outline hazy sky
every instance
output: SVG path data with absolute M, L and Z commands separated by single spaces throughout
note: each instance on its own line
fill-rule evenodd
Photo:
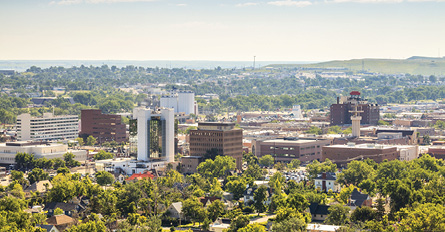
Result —
M 121 0 L 0 0 L 0 60 L 46 59 L 132 60 L 252 60 L 255 55 L 257 60 L 272 61 L 320 61 L 336 59 L 369 58 L 406 58 L 413 55 L 432 56 L 445 55 L 445 0 L 299 0 Z

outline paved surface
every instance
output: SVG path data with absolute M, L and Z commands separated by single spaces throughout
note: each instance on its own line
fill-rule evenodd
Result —
M 270 215 L 267 215 L 263 217 L 259 218 L 252 219 L 250 222 L 250 224 L 257 223 L 267 222 L 269 218 L 273 218 L 277 216 L 274 214 Z

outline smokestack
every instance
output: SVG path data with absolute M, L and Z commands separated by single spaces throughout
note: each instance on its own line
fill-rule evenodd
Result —
M 337 97 L 337 104 L 339 104 L 339 97 Z

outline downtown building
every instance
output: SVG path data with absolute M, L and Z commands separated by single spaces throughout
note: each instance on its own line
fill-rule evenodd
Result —
M 182 166 L 186 173 L 192 173 L 196 172 L 196 168 L 199 163 L 206 154 L 207 152 L 212 150 L 216 151 L 217 155 L 223 156 L 229 156 L 234 158 L 236 162 L 236 168 L 241 171 L 243 152 L 243 130 L 235 127 L 235 123 L 201 122 L 203 123 L 198 123 L 198 128 L 195 130 L 190 130 L 190 156 L 182 157 L 182 165 L 186 164 L 190 166 Z
M 44 113 L 42 117 L 32 117 L 30 114 L 27 113 L 17 116 L 17 121 L 16 125 L 17 131 L 17 140 L 20 141 L 48 141 L 69 140 L 73 140 L 78 137 L 79 129 L 79 120 L 77 115 L 65 115 L 55 116 L 51 113 Z
M 360 98 L 360 92 L 356 91 L 352 91 L 349 97 L 344 96 L 340 97 L 337 97 L 337 103 L 330 106 L 330 125 L 339 125 L 352 124 L 351 116 L 354 115 L 353 111 L 355 110 L 359 112 L 361 119 L 360 123 L 370 125 L 377 125 L 380 115 L 379 104 L 370 104 L 366 99 Z M 353 108 L 357 107 L 357 109 Z
M 88 136 L 93 136 L 97 141 L 100 145 L 104 142 L 109 142 L 114 141 L 118 143 L 123 142 L 127 140 L 126 131 L 126 124 L 122 123 L 120 115 L 104 114 L 98 109 L 89 109 L 81 111 L 81 130 L 80 135 L 85 141 Z

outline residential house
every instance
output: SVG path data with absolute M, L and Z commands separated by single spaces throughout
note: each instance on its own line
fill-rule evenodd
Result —
M 176 218 L 182 220 L 184 219 L 184 216 L 182 212 L 182 202 L 173 202 L 167 209 L 167 210 L 170 214 L 170 217 Z
M 203 204 L 204 208 L 207 208 L 210 204 L 216 200 L 220 200 L 221 202 L 221 198 L 219 197 L 200 197 L 199 199 L 202 204 Z
M 334 192 L 339 192 L 340 190 L 340 185 L 337 183 L 336 182 L 337 178 L 335 173 L 331 172 L 325 172 L 318 174 L 316 178 L 314 179 L 315 185 L 315 189 L 319 190 L 323 192 L 327 192 L 330 190 L 332 190 Z
M 311 203 L 308 209 L 312 217 L 312 221 L 324 221 L 327 217 L 328 213 L 329 215 L 328 208 L 331 206 L 324 205 L 320 205 L 317 203 Z
M 38 192 L 42 195 L 52 188 L 52 185 L 50 181 L 46 180 L 42 180 L 42 181 L 35 182 L 24 190 L 26 198 L 27 197 L 31 197 L 31 192 Z
M 218 218 L 214 223 L 209 226 L 209 230 L 215 232 L 222 232 L 227 230 L 230 226 L 231 221 L 230 219 Z
M 51 225 L 41 225 L 37 224 L 36 227 L 38 227 L 42 228 L 46 230 L 46 232 L 61 232 L 55 227 L 57 226 Z
M 77 221 L 71 217 L 63 214 L 61 215 L 56 215 L 49 218 L 45 221 L 50 225 L 54 225 L 59 231 L 63 231 L 67 228 L 71 226 L 76 224 Z
M 351 194 L 351 196 L 349 199 L 348 205 L 351 209 L 352 210 L 356 209 L 357 207 L 361 207 L 365 206 L 372 207 L 372 199 L 368 194 L 364 194 L 360 192 L 359 192 L 357 188 L 355 188 Z
M 306 229 L 307 231 L 308 232 L 334 232 L 339 230 L 341 226 L 330 225 L 318 224 L 308 224 Z
M 154 179 L 155 176 L 151 173 L 147 171 L 143 172 L 145 173 L 135 173 L 131 175 L 131 176 L 126 179 L 126 181 L 136 181 L 144 179 Z
M 84 210 L 84 207 L 80 206 L 82 205 L 72 203 L 56 202 L 51 202 L 47 204 L 46 204 L 44 208 L 45 211 L 48 211 L 48 215 L 51 216 L 55 215 L 54 214 L 54 210 L 58 208 L 62 209 L 63 210 L 65 215 L 72 217 L 77 217 L 79 213 L 80 212 Z
M 244 191 L 243 196 L 244 203 L 245 205 L 249 205 L 254 202 L 254 194 L 258 187 L 255 185 L 252 187 L 247 186 L 246 190 Z M 264 204 L 268 205 L 271 203 L 272 191 L 270 187 L 267 187 L 267 192 L 266 190 L 267 198 L 264 202 Z

